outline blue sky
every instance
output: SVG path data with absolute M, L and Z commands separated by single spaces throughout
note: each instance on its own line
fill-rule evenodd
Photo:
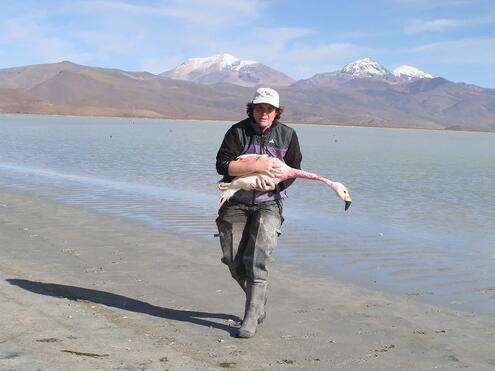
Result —
M 305 0 L 199 0 L 139 1 L 108 0 L 102 1 L 0 0 L 0 68 L 55 62 L 66 60 L 86 65 L 116 68 L 133 71 L 164 72 L 192 57 L 203 57 L 226 52 L 242 59 L 255 60 L 286 73 L 296 79 L 307 78 L 317 73 L 333 71 L 356 59 L 370 57 L 391 70 L 402 64 L 412 65 L 435 76 L 441 76 L 453 81 L 470 83 L 495 89 L 495 1 L 491 0 Z

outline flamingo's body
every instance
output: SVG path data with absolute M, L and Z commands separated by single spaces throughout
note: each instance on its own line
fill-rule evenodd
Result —
M 337 195 L 341 199 L 345 202 L 345 210 L 347 210 L 352 201 L 349 193 L 347 189 L 342 183 L 334 182 L 317 174 L 293 168 L 287 165 L 281 160 L 274 158 L 274 160 L 278 161 L 280 166 L 280 173 L 273 179 L 276 185 L 277 184 L 288 179 L 295 178 L 301 178 L 321 181 L 328 185 Z M 218 183 L 218 187 L 222 192 L 220 199 L 220 207 L 239 190 L 255 190 L 256 180 L 259 176 L 269 178 L 269 176 L 256 173 L 235 177 L 231 183 L 222 182 Z M 261 155 L 251 154 L 239 156 L 237 159 L 241 161 L 251 162 L 255 161 L 261 156 L 268 156 L 266 155 Z

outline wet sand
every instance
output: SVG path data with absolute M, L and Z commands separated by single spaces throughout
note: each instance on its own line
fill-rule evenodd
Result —
M 0 370 L 219 370 L 225 369 L 248 370 L 451 370 L 459 368 L 478 370 L 495 370 L 493 346 L 495 323 L 493 318 L 415 302 L 414 298 L 365 289 L 315 274 L 309 275 L 293 267 L 274 262 L 270 271 L 271 278 L 266 320 L 253 340 L 237 339 L 233 336 L 243 310 L 242 294 L 220 261 L 218 241 L 207 243 L 187 240 L 120 220 L 60 205 L 34 197 L 9 193 L 0 193 L 0 363 Z

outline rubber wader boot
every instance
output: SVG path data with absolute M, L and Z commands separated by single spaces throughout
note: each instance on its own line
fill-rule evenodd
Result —
M 266 312 L 267 296 L 265 296 L 265 299 L 263 308 L 260 314 L 259 315 L 257 322 L 258 322 L 258 325 L 263 323 L 266 318 Z M 245 310 L 245 314 L 247 311 L 247 301 L 246 299 Z M 244 290 L 245 292 L 247 291 L 245 290 Z M 247 296 L 247 293 L 246 294 Z
M 263 308 L 257 320 L 258 324 L 262 324 L 264 321 L 266 317 L 266 309 L 265 309 L 267 302 L 267 297 L 265 294 L 265 298 Z
M 233 275 L 233 277 L 237 283 L 238 283 L 241 288 L 245 293 L 247 292 L 247 288 L 246 279 L 243 277 L 234 277 Z
M 232 276 L 237 283 L 238 283 L 240 287 L 246 295 L 246 301 L 245 314 L 247 310 L 247 283 L 245 277 L 240 277 L 236 275 L 232 275 Z M 262 324 L 266 317 L 266 313 L 265 308 L 267 302 L 267 298 L 265 295 L 265 299 L 262 311 L 261 312 L 258 319 L 258 324 Z
M 242 338 L 250 338 L 255 335 L 259 319 L 261 318 L 264 313 L 264 307 L 266 296 L 267 282 L 261 283 L 248 283 L 246 295 L 246 306 L 245 315 L 242 324 L 237 333 L 237 337 Z
M 267 301 L 267 296 L 265 296 L 265 300 L 264 303 L 263 308 L 258 318 L 258 324 L 262 324 L 266 317 L 266 311 L 265 309 Z M 245 314 L 247 310 L 247 288 L 245 279 L 243 280 L 236 279 L 236 280 L 245 294 L 246 294 L 246 297 Z

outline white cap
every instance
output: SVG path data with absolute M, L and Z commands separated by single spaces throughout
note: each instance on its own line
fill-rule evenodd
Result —
M 255 104 L 266 103 L 271 105 L 277 108 L 279 108 L 279 96 L 278 92 L 273 89 L 269 88 L 258 88 L 254 96 L 252 103 Z

